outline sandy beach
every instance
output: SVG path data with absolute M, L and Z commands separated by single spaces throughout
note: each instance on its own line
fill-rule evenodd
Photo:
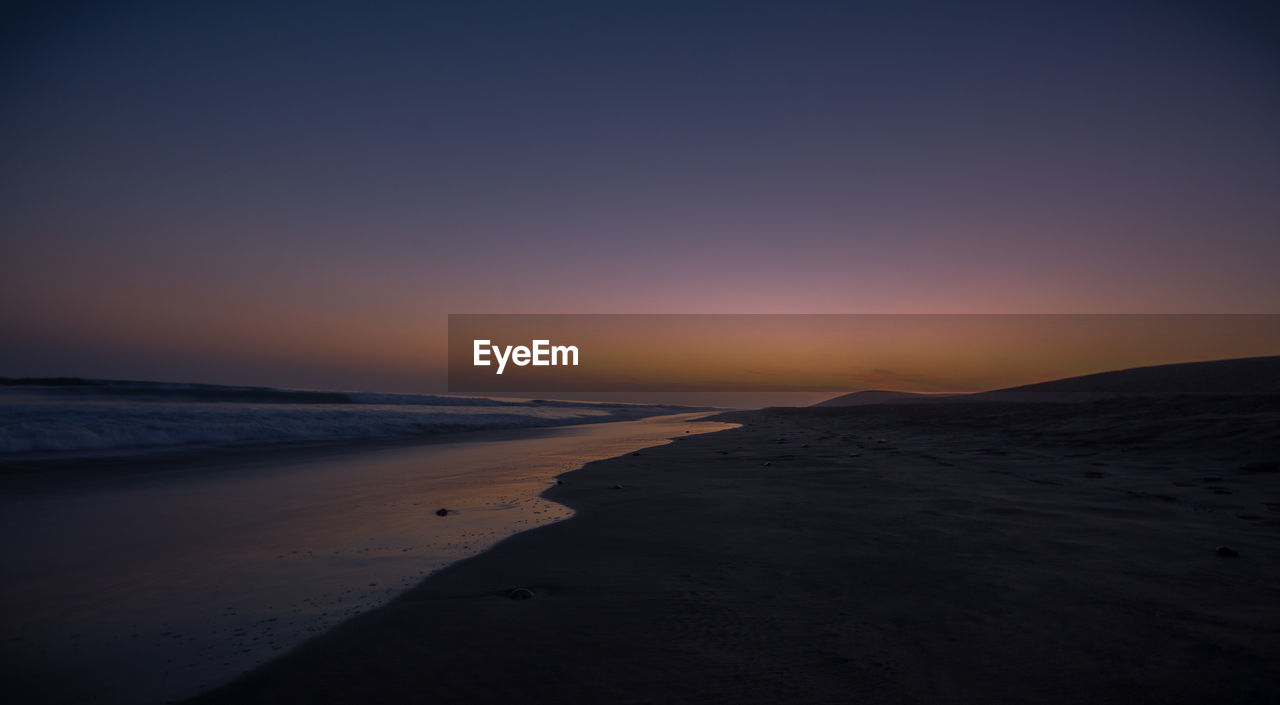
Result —
M 766 410 L 723 415 L 743 426 L 595 463 L 566 475 L 544 495 L 575 510 L 574 519 L 513 536 L 486 553 L 443 570 L 393 603 L 351 621 L 198 702 L 843 703 L 1273 702 L 1280 693 L 1280 510 L 1280 398 L 1259 396 L 1107 400 L 1073 404 L 924 404 Z M 510 599 L 514 588 L 527 588 L 533 599 Z

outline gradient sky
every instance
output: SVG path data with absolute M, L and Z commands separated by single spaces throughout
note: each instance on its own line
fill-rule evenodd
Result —
M 1123 2 L 639 2 L 222 2 L 36 2 L 5 5 L 0 40 L 0 375 L 71 375 L 396 391 L 442 390 L 446 313 L 1276 312 L 1280 289 L 1280 19 L 1266 0 Z

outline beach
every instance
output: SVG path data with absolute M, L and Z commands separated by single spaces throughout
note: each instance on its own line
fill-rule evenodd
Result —
M 21 2 L 5 4 L 0 145 L 0 705 L 491 705 L 1280 705 L 1280 0 L 1048 2 L 219 2 Z
M 938 403 L 732 412 L 716 418 L 742 426 L 596 462 L 563 475 L 543 496 L 574 511 L 573 518 L 512 536 L 474 558 L 451 565 L 385 606 L 365 613 L 195 702 L 670 703 L 1130 703 L 1275 702 L 1280 691 L 1280 472 L 1280 399 L 1271 396 L 1106 399 L 1080 403 Z
M 87 459 L 12 460 L 0 465 L 4 492 L 0 494 L 0 557 L 6 566 L 2 609 L 4 672 L 0 687 L 27 703 L 161 703 L 196 695 L 278 655 L 349 618 L 384 604 L 440 567 L 476 554 L 515 532 L 569 517 L 570 509 L 537 496 L 561 473 L 588 462 L 649 446 L 685 432 L 725 428 L 726 424 L 695 421 L 706 414 L 683 414 L 620 422 L 430 435 L 416 439 L 178 450 Z

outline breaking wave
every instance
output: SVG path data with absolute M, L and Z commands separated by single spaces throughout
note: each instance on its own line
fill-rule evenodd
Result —
M 164 448 L 411 437 L 470 430 L 539 427 L 627 420 L 692 410 L 686 407 L 533 400 L 526 401 L 427 395 L 405 395 L 292 390 L 271 388 L 56 378 L 35 380 L 0 380 L 0 455 L 16 455 L 94 451 L 151 450 Z

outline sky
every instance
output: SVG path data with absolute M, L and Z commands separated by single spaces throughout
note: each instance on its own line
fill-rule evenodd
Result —
M 18 2 L 0 14 L 0 376 L 60 375 L 410 392 L 443 389 L 447 313 L 1276 313 L 1280 282 L 1280 15 L 1264 0 L 1125 2 L 464 2 Z

